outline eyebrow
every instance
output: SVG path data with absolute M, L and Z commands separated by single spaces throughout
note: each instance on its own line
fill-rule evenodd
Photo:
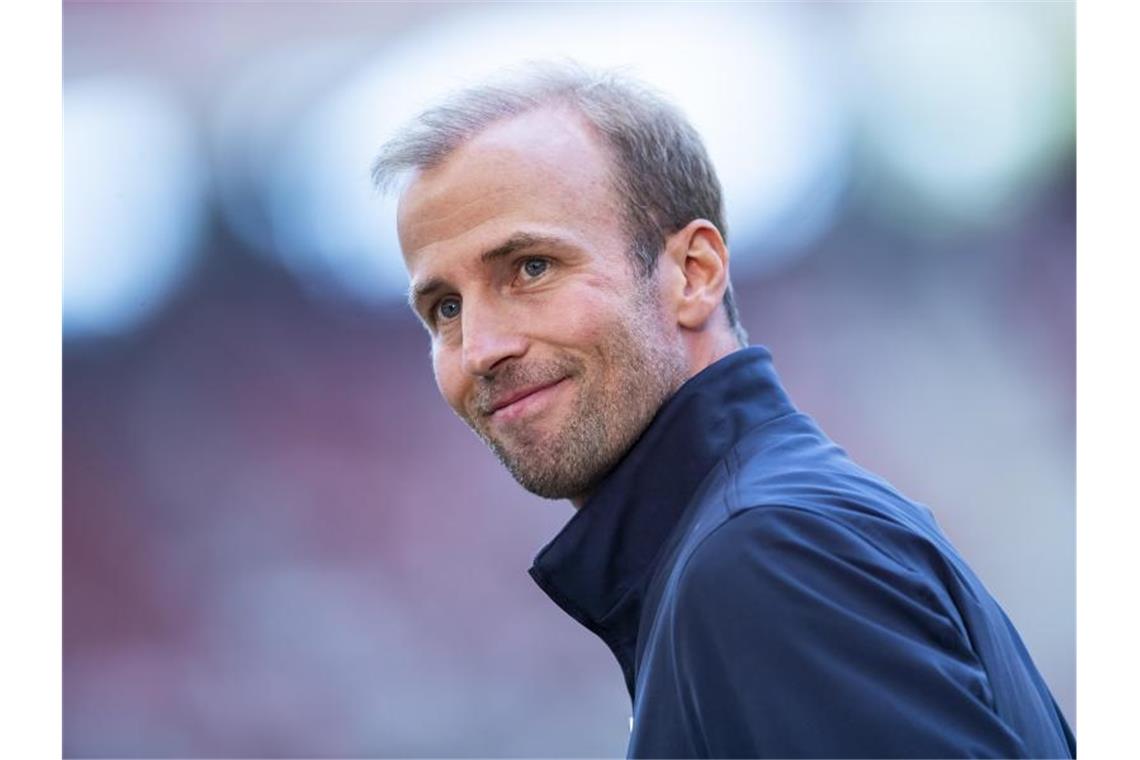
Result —
M 567 243 L 561 238 L 531 233 L 521 232 L 513 235 L 504 242 L 480 254 L 479 261 L 484 265 L 499 260 L 519 251 L 539 246 L 564 247 Z M 448 287 L 448 282 L 442 277 L 432 276 L 419 283 L 414 284 L 408 294 L 408 303 L 413 310 L 418 311 L 417 306 L 434 293 Z

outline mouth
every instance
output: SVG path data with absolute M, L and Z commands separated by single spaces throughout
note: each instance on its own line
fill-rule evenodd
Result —
M 502 399 L 495 402 L 488 416 L 495 421 L 514 419 L 537 409 L 545 403 L 568 378 L 564 377 L 552 382 L 521 389 L 508 395 Z

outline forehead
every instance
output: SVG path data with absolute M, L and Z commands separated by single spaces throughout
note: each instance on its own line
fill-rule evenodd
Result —
M 521 229 L 583 239 L 582 243 L 598 243 L 621 234 L 619 208 L 612 188 L 609 157 L 590 126 L 578 113 L 566 107 L 548 107 L 492 124 L 452 153 L 440 165 L 417 173 L 401 197 L 397 219 L 401 246 L 410 271 L 425 254 L 445 249 L 491 247 Z

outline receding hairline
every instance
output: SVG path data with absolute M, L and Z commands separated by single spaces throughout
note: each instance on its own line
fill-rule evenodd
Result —
M 608 170 L 618 169 L 618 156 L 605 134 L 591 118 L 587 112 L 572 100 L 558 96 L 546 101 L 536 103 L 523 110 L 500 115 L 480 125 L 424 156 L 423 160 L 391 173 L 395 176 L 402 176 L 411 181 L 426 173 L 431 173 L 449 161 L 453 156 L 471 143 L 500 127 L 541 113 L 564 114 L 574 122 L 605 157 Z M 403 191 L 410 182 L 404 182 L 399 192 Z M 386 183 L 380 189 L 391 189 Z
M 500 115 L 478 126 L 455 140 L 425 156 L 423 160 L 384 174 L 381 179 L 376 180 L 376 170 L 374 165 L 373 174 L 378 189 L 384 192 L 394 192 L 397 196 L 397 216 L 401 213 L 408 190 L 420 179 L 430 179 L 432 174 L 441 168 L 461 150 L 496 128 L 541 112 L 563 113 L 570 117 L 603 159 L 607 192 L 611 193 L 615 202 L 624 201 L 621 183 L 622 163 L 613 144 L 585 110 L 573 100 L 561 95 L 553 95 L 549 99 L 534 103 L 524 110 Z
M 616 222 L 629 238 L 628 225 L 621 208 L 625 201 L 620 184 L 620 173 L 622 169 L 619 158 L 605 136 L 575 104 L 564 100 L 538 104 L 526 111 L 501 117 L 469 135 L 446 153 L 439 153 L 431 164 L 406 169 L 397 193 L 397 225 L 402 228 L 408 199 L 413 195 L 413 188 L 434 182 L 439 178 L 437 173 L 444 171 L 447 164 L 487 134 L 505 125 L 543 113 L 552 114 L 557 124 L 556 129 L 566 129 L 571 133 L 584 139 L 599 160 L 600 172 L 593 172 L 590 179 L 598 181 L 597 192 L 605 194 Z M 500 148 L 505 151 L 521 150 L 518 141 L 506 139 L 490 149 Z M 566 126 L 568 121 L 557 117 L 563 113 L 569 116 L 575 126 Z M 563 168 L 552 164 L 551 170 L 563 173 Z M 540 140 L 539 151 L 546 147 Z
M 372 164 L 372 179 L 378 190 L 387 191 L 403 175 L 414 169 L 431 167 L 440 163 L 458 147 L 494 124 L 545 107 L 566 107 L 590 125 L 603 143 L 608 142 L 601 123 L 604 119 L 597 107 L 604 103 L 603 111 L 619 108 L 621 102 L 643 108 L 670 110 L 672 106 L 663 95 L 644 83 L 627 76 L 620 70 L 591 69 L 569 60 L 561 62 L 531 61 L 520 66 L 504 70 L 482 83 L 453 90 L 419 113 L 386 141 Z
M 604 141 L 604 136 L 582 108 L 572 100 L 562 96 L 554 96 L 547 100 L 537 102 L 517 112 L 504 113 L 479 124 L 427 159 L 416 168 L 429 170 L 444 162 L 458 150 L 491 130 L 542 112 L 562 113 L 570 117 L 589 134 L 600 146 Z

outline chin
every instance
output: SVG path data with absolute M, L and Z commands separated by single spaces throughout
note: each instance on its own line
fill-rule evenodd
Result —
M 512 471 L 512 475 L 523 488 L 534 495 L 547 499 L 556 500 L 567 499 L 573 501 L 577 501 L 593 490 L 597 478 L 586 481 L 573 481 L 559 477 L 551 478 L 529 474 L 524 474 Z
M 604 475 L 606 470 L 596 462 L 587 463 L 566 455 L 564 448 L 557 445 L 538 446 L 534 445 L 511 446 L 509 450 L 500 444 L 487 440 L 488 444 L 499 460 L 521 486 L 529 492 L 546 499 L 574 499 L 591 490 Z

